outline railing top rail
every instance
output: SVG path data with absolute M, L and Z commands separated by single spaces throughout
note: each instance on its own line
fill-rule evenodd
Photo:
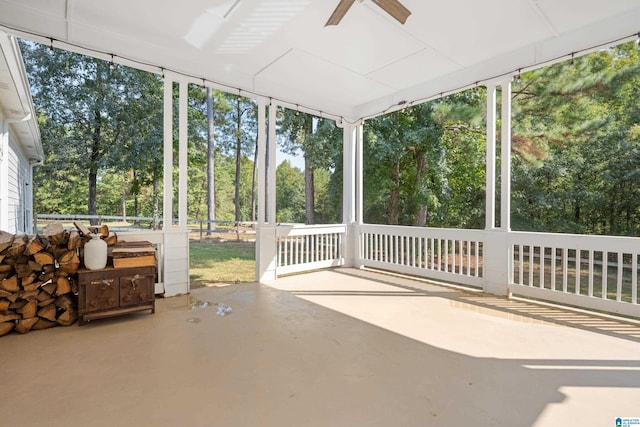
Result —
M 335 233 L 346 233 L 346 225 L 342 224 L 318 224 L 314 225 L 296 224 L 279 224 L 277 227 L 277 236 L 281 237 L 284 236 L 309 235 Z
M 359 227 L 361 232 L 388 234 L 393 234 L 405 236 L 419 236 L 445 238 L 453 238 L 465 240 L 482 240 L 484 235 L 484 230 L 480 229 L 462 229 L 448 228 L 426 227 L 391 225 L 369 224 L 364 224 Z
M 588 235 L 567 234 L 559 233 L 521 232 L 510 232 L 508 236 L 509 244 L 514 245 L 515 244 L 540 246 L 578 249 L 585 250 L 608 251 L 616 252 L 625 251 L 632 253 L 636 253 L 640 252 L 640 237 Z

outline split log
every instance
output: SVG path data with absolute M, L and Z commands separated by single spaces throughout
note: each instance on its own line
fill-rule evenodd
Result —
M 44 265 L 43 268 L 42 272 L 45 273 L 54 273 L 56 270 L 56 268 L 54 264 L 49 264 L 51 265 Z
M 5 296 L 6 300 L 7 299 L 12 302 L 12 303 L 17 301 L 19 299 L 20 295 L 20 293 L 18 292 L 12 292 Z
M 38 330 L 47 329 L 53 327 L 58 326 L 58 322 L 48 320 L 43 318 L 38 318 L 40 319 L 36 322 L 32 328 L 32 330 Z
M 26 292 L 24 291 L 19 293 L 19 297 L 22 299 L 29 301 L 33 301 L 37 300 L 37 296 L 39 295 L 40 291 L 38 290 L 35 290 Z
M 6 264 L 0 264 L 0 274 L 3 273 L 7 273 L 13 270 L 13 269 L 12 265 Z
M 73 223 L 74 225 L 81 234 L 88 237 L 90 236 L 91 232 L 88 227 L 85 226 L 82 222 L 78 221 L 74 221 Z
M 78 312 L 76 308 L 75 307 L 71 307 L 58 316 L 57 321 L 57 323 L 63 326 L 69 326 L 76 322 L 78 318 Z
M 42 290 L 46 292 L 46 293 L 50 295 L 54 295 L 56 288 L 56 283 L 54 283 L 50 281 L 50 282 L 45 284 L 41 286 Z
M 40 275 L 40 280 L 46 283 L 47 282 L 55 277 L 55 272 L 51 271 L 53 272 L 44 273 Z
M 74 307 L 74 303 L 72 299 L 69 295 L 65 295 L 58 298 L 55 303 L 56 306 L 64 310 Z
M 38 299 L 38 306 L 41 307 L 45 307 L 55 303 L 56 298 L 51 296 L 48 296 L 48 294 L 41 292 L 38 296 L 42 295 L 46 296 L 42 299 Z
M 68 240 L 68 234 L 66 233 L 62 223 L 58 222 L 53 222 L 46 225 L 43 230 L 43 233 L 45 237 L 49 242 L 52 245 L 66 244 Z
M 3 259 L 4 261 L 5 255 L 1 254 L 0 254 L 0 263 L 2 263 Z
M 5 323 L 0 323 L 0 336 L 3 336 L 7 334 L 13 330 L 15 326 L 15 323 L 13 322 L 3 322 Z
M 56 291 L 56 295 L 61 296 L 72 292 L 71 284 L 69 279 L 67 278 L 69 277 L 58 277 L 56 280 L 57 287 Z
M 8 311 L 10 312 L 0 312 L 0 322 L 6 322 L 14 320 L 17 320 L 21 318 L 21 316 L 15 313 Z
M 35 317 L 37 312 L 37 303 L 35 300 L 31 301 L 30 301 L 25 305 L 21 308 L 17 310 L 16 311 L 22 315 L 23 319 L 26 319 Z
M 12 301 L 9 307 L 9 310 L 15 312 L 23 307 L 27 304 L 27 301 L 25 300 L 17 300 L 13 302 Z
M 118 242 L 118 238 L 116 233 L 110 233 L 109 236 L 104 238 L 104 239 L 108 246 L 113 246 L 117 244 Z
M 108 226 L 106 224 L 102 224 L 102 225 L 98 227 L 98 233 L 103 237 L 101 238 L 105 238 L 109 237 L 109 233 L 110 234 Z
M 6 249 L 11 246 L 16 235 L 3 231 L 0 230 L 0 252 L 2 252 Z
M 35 282 L 25 285 L 25 283 L 23 279 L 22 286 L 24 291 L 34 291 L 38 289 L 41 286 L 42 282 L 38 281 L 33 281 Z
M 37 311 L 37 316 L 51 321 L 56 321 L 56 318 L 57 310 L 55 305 L 52 304 L 41 308 Z
M 22 277 L 21 283 L 22 285 L 25 290 L 28 285 L 32 285 L 35 281 L 37 284 L 36 280 L 38 276 L 37 272 L 32 271 L 29 275 L 23 278 Z
M 45 238 L 41 236 L 36 234 L 28 242 L 26 248 L 23 255 L 33 255 L 43 250 L 50 245 L 49 241 Z
M 43 266 L 52 265 L 54 264 L 55 260 L 53 255 L 48 252 L 39 252 L 33 255 L 34 261 Z
M 72 250 L 79 249 L 82 245 L 82 240 L 80 234 L 77 230 L 71 230 L 69 233 L 69 238 L 67 246 L 67 249 Z
M 60 269 L 70 274 L 74 274 L 78 270 L 80 265 L 80 261 L 76 251 L 68 251 L 58 259 Z
M 10 307 L 11 302 L 5 299 L 0 299 L 0 312 L 4 312 L 9 310 L 9 305 Z
M 11 245 L 7 248 L 6 248 L 4 253 L 7 258 L 17 257 L 23 254 L 26 248 L 28 242 L 28 238 L 25 234 L 20 236 L 15 236 Z
M 20 286 L 19 281 L 17 276 L 13 276 L 8 278 L 3 279 L 0 283 L 0 288 L 8 292 L 10 292 L 15 293 L 20 291 Z
M 24 334 L 30 331 L 37 322 L 38 322 L 39 318 L 37 317 L 33 317 L 31 318 L 21 319 L 16 322 L 15 330 L 19 333 Z

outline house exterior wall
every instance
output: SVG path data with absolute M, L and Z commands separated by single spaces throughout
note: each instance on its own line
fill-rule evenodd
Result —
M 13 234 L 28 233 L 33 233 L 33 222 L 32 217 L 33 207 L 32 184 L 31 180 L 32 170 L 28 160 L 17 143 L 7 123 L 0 119 L 0 152 L 0 229 Z

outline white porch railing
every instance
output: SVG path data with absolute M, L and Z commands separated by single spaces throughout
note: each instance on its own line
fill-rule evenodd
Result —
M 543 299 L 593 309 L 634 316 L 640 316 L 640 307 L 638 303 L 638 259 L 640 252 L 640 238 L 541 233 L 510 232 L 509 237 L 509 245 L 511 253 L 510 280 L 509 288 L 512 293 L 530 297 Z
M 277 275 L 293 273 L 329 267 L 344 265 L 343 245 L 345 241 L 346 225 L 279 225 L 277 229 L 277 252 L 276 271 Z
M 445 229 L 437 228 L 396 226 L 366 224 L 360 226 L 359 255 L 361 265 L 434 279 L 453 282 L 476 287 L 482 287 L 482 272 L 483 230 Z

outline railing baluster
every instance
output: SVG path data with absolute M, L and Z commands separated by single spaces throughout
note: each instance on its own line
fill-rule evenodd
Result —
M 608 251 L 602 251 L 602 274 L 601 299 L 608 299 L 608 289 L 607 291 L 608 285 Z
M 576 249 L 575 264 L 576 273 L 575 278 L 575 294 L 579 295 L 580 293 L 581 270 L 581 250 L 578 248 Z
M 519 246 L 518 244 L 518 257 L 519 273 L 519 278 L 518 276 L 519 281 L 518 284 L 524 285 L 524 245 L 520 244 Z
M 589 250 L 588 267 L 588 291 L 587 295 L 590 297 L 594 296 L 593 295 L 594 285 L 594 252 L 593 250 Z
M 616 301 L 620 302 L 621 300 L 622 302 L 622 293 L 623 271 L 623 252 L 619 251 L 617 255 L 618 260 L 617 271 L 617 278 L 616 297 Z
M 544 287 L 545 279 L 545 271 L 546 253 L 546 249 L 543 245 L 540 248 L 540 271 L 539 286 L 542 290 Z
M 631 303 L 633 304 L 637 304 L 638 278 L 638 261 L 637 263 L 638 254 L 632 252 L 632 272 Z
M 568 248 L 564 247 L 562 250 L 562 292 L 566 293 L 568 288 Z
M 556 247 L 552 247 L 551 262 L 551 290 L 556 290 L 556 275 L 557 255 L 557 249 Z

